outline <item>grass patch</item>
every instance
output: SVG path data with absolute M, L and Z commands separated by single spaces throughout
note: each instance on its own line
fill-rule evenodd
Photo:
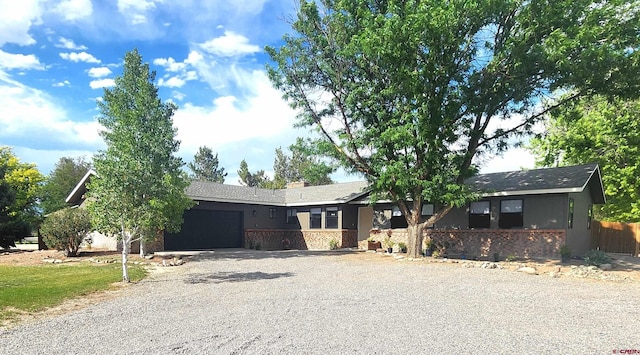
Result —
M 114 283 L 122 280 L 122 273 L 121 264 L 95 265 L 80 264 L 82 265 L 53 265 L 31 266 L 10 266 L 0 265 L 0 321 L 11 319 L 21 312 L 26 312 L 30 313 L 40 311 L 46 308 L 57 305 L 68 299 L 107 289 Z M 139 265 L 130 265 L 128 269 L 130 281 L 138 281 L 146 275 L 146 271 Z

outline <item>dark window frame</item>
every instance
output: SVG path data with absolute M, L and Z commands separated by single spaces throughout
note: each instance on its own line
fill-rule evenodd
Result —
M 338 215 L 338 211 L 339 211 L 338 207 L 326 207 L 325 210 L 325 228 L 328 229 L 337 229 L 339 226 Z
M 405 229 L 408 227 L 408 223 L 402 212 L 398 206 L 393 206 L 391 211 L 390 226 L 391 229 Z
M 289 224 L 295 224 L 298 222 L 297 209 L 287 209 L 287 218 L 286 223 Z
M 322 208 L 310 208 L 309 213 L 309 228 L 312 229 L 322 229 Z M 315 213 L 313 212 L 318 212 L 319 210 L 319 213 Z
M 575 200 L 573 198 L 569 198 L 568 205 L 568 223 L 567 227 L 568 229 L 572 229 L 573 228 L 574 220 Z
M 524 213 L 524 199 L 505 199 L 500 201 L 499 226 L 501 229 L 522 228 L 524 227 L 524 221 L 523 217 Z M 503 203 L 509 201 L 520 201 L 520 212 L 503 212 Z
M 477 201 L 469 203 L 469 214 L 468 229 L 491 229 L 491 200 L 483 200 L 481 201 Z M 472 209 L 473 204 L 477 204 L 478 203 L 488 203 L 488 213 L 472 213 L 473 207 Z
M 270 207 L 269 210 L 269 219 L 276 219 L 277 217 L 277 209 L 274 207 Z

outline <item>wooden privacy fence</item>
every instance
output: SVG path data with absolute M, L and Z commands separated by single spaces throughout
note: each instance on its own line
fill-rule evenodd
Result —
M 599 249 L 606 252 L 631 254 L 637 257 L 640 253 L 640 223 L 625 223 L 615 222 L 593 221 L 591 229 L 592 233 L 591 238 L 591 249 Z

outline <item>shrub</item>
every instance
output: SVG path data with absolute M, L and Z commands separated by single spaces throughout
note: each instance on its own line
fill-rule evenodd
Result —
M 329 246 L 331 250 L 335 250 L 339 248 L 339 244 L 337 240 L 335 239 L 331 239 L 329 243 Z
M 82 208 L 66 208 L 50 214 L 45 220 L 41 227 L 41 231 L 45 244 L 50 248 L 54 248 L 60 251 L 64 251 L 65 256 L 76 256 L 79 248 L 82 241 L 91 230 L 91 225 L 90 218 L 86 210 Z
M 399 244 L 398 242 L 398 246 L 400 250 L 402 253 L 406 253 L 407 251 L 407 247 L 405 243 L 404 242 L 400 242 Z
M 607 264 L 611 263 L 612 259 L 604 252 L 600 250 L 590 250 L 585 254 L 584 258 L 585 264 L 590 265 L 599 266 L 603 264 Z

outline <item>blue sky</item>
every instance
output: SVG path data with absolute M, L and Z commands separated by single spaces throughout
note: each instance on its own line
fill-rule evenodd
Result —
M 83 0 L 0 0 L 0 145 L 11 146 L 22 161 L 34 163 L 47 175 L 62 156 L 90 156 L 105 147 L 98 133 L 96 100 L 103 95 L 103 88 L 113 85 L 114 77 L 121 74 L 123 55 L 136 47 L 157 74 L 156 80 L 162 100 L 172 100 L 180 107 L 173 118 L 181 144 L 179 155 L 188 163 L 200 146 L 206 145 L 218 153 L 221 164 L 229 173 L 225 183 L 237 183 L 237 170 L 242 159 L 246 159 L 251 170 L 272 170 L 275 148 L 289 146 L 298 137 L 309 133 L 305 130 L 294 129 L 295 114 L 266 78 L 265 65 L 269 60 L 264 50 L 265 45 L 277 46 L 290 27 L 284 20 L 295 13 L 295 0 L 103 0 L 99 1 Z M 533 158 L 520 148 L 487 162 L 483 172 L 514 170 L 533 166 Z M 334 178 L 339 181 L 354 180 L 358 177 L 337 174 Z

